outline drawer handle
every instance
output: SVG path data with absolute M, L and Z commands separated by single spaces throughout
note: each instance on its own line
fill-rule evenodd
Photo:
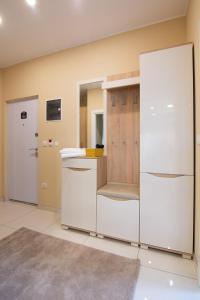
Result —
M 89 168 L 79 168 L 71 167 L 67 167 L 67 169 L 69 169 L 73 171 L 87 171 L 92 169 Z
M 121 198 L 113 197 L 107 196 L 108 198 L 114 201 L 123 202 L 131 201 L 131 199 Z
M 185 176 L 186 175 L 180 174 L 170 174 L 158 173 L 154 173 L 148 172 L 148 174 L 149 174 L 156 177 L 169 178 L 176 178 Z

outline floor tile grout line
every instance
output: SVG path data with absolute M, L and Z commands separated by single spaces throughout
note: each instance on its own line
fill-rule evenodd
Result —
M 141 263 L 141 267 L 149 269 L 158 271 L 173 275 L 174 275 L 185 278 L 190 279 L 196 281 L 197 281 L 197 278 L 192 277 L 188 275 L 189 276 L 178 273 L 168 271 L 154 267 L 146 266 L 148 265 L 142 265 Z
M 27 204 L 23 204 L 17 203 L 19 204 L 8 203 L 10 204 L 4 204 L 3 208 L 4 207 L 5 208 L 10 207 L 8 208 L 13 207 L 29 208 L 31 210 L 35 210 L 39 208 L 36 206 L 32 206 Z
M 151 269 L 160 271 L 171 274 L 177 275 L 185 278 L 189 278 L 195 280 L 197 280 L 197 276 L 196 278 L 194 277 L 189 276 L 178 273 L 161 269 L 156 267 L 150 267 L 152 266 L 145 265 L 141 263 L 141 266 L 144 267 Z M 140 259 L 139 254 L 141 250 L 140 248 L 138 254 L 138 259 Z
M 51 236 L 53 236 L 67 241 L 72 242 L 74 242 L 71 240 L 66 238 L 66 239 L 62 237 L 59 237 L 59 236 L 55 234 L 56 235 L 52 234 L 50 233 L 52 232 L 48 231 L 50 227 L 58 223 L 55 223 L 51 225 L 47 228 L 46 229 L 45 233 Z M 85 236 L 85 237 L 84 241 L 73 241 L 75 242 L 73 243 L 77 243 L 83 245 L 84 245 L 86 241 L 89 237 L 90 236 Z M 62 229 L 62 227 L 59 228 Z M 68 232 L 68 230 L 65 231 Z M 81 233 L 80 234 L 81 236 Z
M 54 226 L 56 223 L 57 222 L 54 222 L 52 223 L 48 225 L 46 226 L 48 227 L 44 226 L 46 227 L 42 230 L 48 231 L 50 227 Z
M 157 271 L 163 272 L 169 274 L 175 275 L 176 276 L 190 279 L 196 282 L 197 278 L 187 275 L 185 275 L 178 273 L 170 271 L 167 271 L 159 268 L 147 266 L 143 264 L 141 264 L 141 267 L 148 269 L 151 269 Z M 90 236 L 85 236 L 84 240 L 78 242 L 79 244 L 87 246 L 87 241 L 89 240 Z M 38 229 L 38 232 L 42 232 L 42 233 L 55 224 L 57 223 L 52 223 L 43 229 L 42 231 Z M 12 227 L 12 228 L 5 225 L 1 225 L 9 229 L 19 230 L 17 229 Z M 140 249 L 136 249 L 138 250 L 137 253 L 136 257 L 138 260 L 139 256 Z M 108 251 L 100 249 L 102 250 L 100 251 L 104 251 L 110 253 L 117 254 L 111 251 Z M 99 248 L 92 247 L 92 248 L 97 249 Z M 129 257 L 127 256 L 121 255 L 124 257 Z M 67 239 L 65 239 L 68 241 L 71 241 Z M 44 232 L 47 233 L 48 235 L 48 232 Z M 64 238 L 63 240 L 65 240 Z
M 48 232 L 49 229 L 55 225 L 58 225 L 62 231 L 62 229 L 61 224 L 59 223 L 57 223 L 57 221 L 49 225 L 45 228 L 45 232 L 46 230 L 47 234 L 51 234 Z M 88 235 L 87 237 L 86 235 L 83 243 L 81 242 L 79 242 L 83 245 L 85 242 L 90 236 Z M 64 230 L 63 228 L 64 231 L 68 232 L 68 230 Z M 79 233 L 80 235 L 82 234 L 80 233 Z
M 9 226 L 4 224 L 0 224 L 0 228 L 1 226 L 5 228 L 10 229 L 19 230 L 17 228 Z
M 140 248 L 138 247 L 137 259 L 139 259 L 139 256 Z
M 161 269 L 160 268 L 147 266 L 143 264 L 140 265 L 144 268 L 151 269 L 169 274 L 170 274 L 181 277 L 190 279 L 194 281 L 195 281 L 197 280 L 198 279 L 189 275 L 185 275 L 178 273 Z M 16 230 L 18 230 L 18 228 L 16 228 L 9 226 L 9 223 L 17 221 L 24 218 L 24 217 L 28 215 L 36 210 L 40 210 L 39 209 L 34 207 L 35 208 L 30 208 L 30 210 L 29 210 L 25 213 L 19 217 L 16 218 L 11 221 L 5 223 L 1 223 L 0 225 L 5 227 L 6 228 Z M 81 243 L 79 244 L 86 245 L 87 241 L 89 240 L 90 236 L 86 236 L 83 241 L 79 242 Z M 51 224 L 47 225 L 48 226 L 41 230 L 43 230 L 43 232 L 47 230 L 52 226 L 56 224 L 56 222 L 52 222 Z M 141 259 L 139 257 L 140 251 L 141 249 L 139 248 L 136 255 L 137 259 Z M 10 204 L 12 208 L 15 205 Z M 111 251 L 110 253 L 112 253 Z
M 34 211 L 29 211 L 25 213 L 19 217 L 16 218 L 11 221 L 9 221 L 5 223 L 0 223 L 0 225 L 8 225 L 8 224 L 19 220 L 19 219 L 24 217 L 29 214 L 33 212 Z
M 2 225 L 9 226 L 9 222 L 10 223 L 15 222 L 20 220 L 21 217 L 22 219 L 26 216 L 35 211 L 45 211 L 46 213 L 46 210 L 42 210 L 36 207 L 37 208 L 33 207 L 35 208 L 31 208 L 31 210 L 30 210 L 26 213 L 22 215 L 21 216 L 16 218 L 17 219 L 14 219 L 11 221 L 5 223 L 1 223 L 0 225 Z M 15 227 L 11 227 L 10 225 L 10 227 L 14 229 L 18 229 Z M 52 222 L 51 226 L 53 224 Z M 53 211 L 52 213 L 54 213 Z M 12 207 L 12 204 L 11 205 Z

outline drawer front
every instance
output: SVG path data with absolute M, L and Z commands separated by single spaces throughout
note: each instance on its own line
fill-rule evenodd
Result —
M 135 242 L 139 241 L 139 200 L 131 200 L 115 198 L 99 195 L 97 197 L 97 233 L 120 239 Z
M 93 159 L 79 158 L 70 158 L 63 160 L 62 165 L 63 168 L 69 167 L 74 168 L 84 168 L 93 169 L 97 169 L 97 159 Z
M 192 253 L 193 241 L 193 176 L 182 176 L 176 175 L 169 177 L 157 174 L 151 174 L 145 173 L 141 175 L 141 189 L 140 212 L 140 237 L 142 243 L 151 245 L 167 249 L 175 250 L 181 252 Z
M 96 231 L 96 170 L 92 169 L 67 167 L 62 169 L 62 199 L 61 214 L 62 224 L 90 231 Z

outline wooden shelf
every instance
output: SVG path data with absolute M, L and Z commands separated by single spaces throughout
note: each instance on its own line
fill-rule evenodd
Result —
M 139 192 L 139 186 L 134 184 L 115 183 L 107 183 L 107 184 L 100 188 L 97 192 L 98 195 L 103 195 L 105 196 L 118 198 L 134 200 L 139 200 L 140 197 Z

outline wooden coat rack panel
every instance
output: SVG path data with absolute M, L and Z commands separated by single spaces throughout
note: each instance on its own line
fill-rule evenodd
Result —
M 107 113 L 107 166 L 108 182 L 112 182 L 134 184 L 139 184 L 139 134 L 140 136 L 139 127 L 139 110 L 140 112 L 139 103 L 139 85 L 138 85 L 108 90 Z

